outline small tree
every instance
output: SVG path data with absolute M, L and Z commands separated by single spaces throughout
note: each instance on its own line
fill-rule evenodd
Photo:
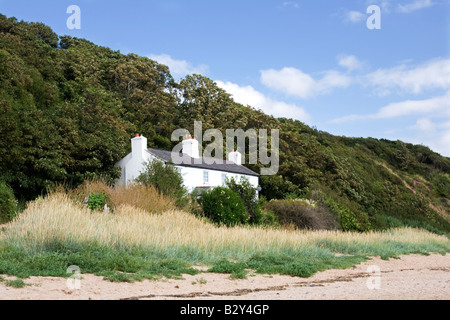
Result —
M 186 198 L 187 191 L 183 184 L 183 178 L 173 165 L 163 163 L 162 161 L 155 159 L 146 163 L 145 170 L 141 173 L 137 179 L 137 181 L 147 186 L 153 186 L 163 195 L 174 198 L 177 206 L 184 206 L 187 202 L 187 196 Z
M 105 205 L 107 205 L 108 201 L 108 198 L 106 194 L 102 193 L 91 193 L 88 199 L 87 204 L 88 208 L 92 210 L 92 211 L 97 210 L 103 210 Z
M 250 223 L 254 223 L 256 224 L 260 222 L 262 214 L 259 204 L 257 195 L 257 191 L 251 184 L 247 178 L 242 177 L 239 183 L 232 177 L 231 179 L 227 179 L 226 183 L 227 187 L 237 193 L 241 198 L 246 208 L 246 210 L 250 218 Z
M 228 226 L 232 226 L 238 224 L 242 224 L 247 222 L 249 218 L 244 204 L 239 195 L 231 189 L 224 187 L 215 187 L 214 189 L 202 192 L 198 197 L 198 201 L 202 208 L 204 215 L 215 223 L 220 224 L 224 224 Z
M 17 200 L 16 200 L 12 189 L 4 182 L 0 182 L 0 223 L 7 222 L 13 219 L 16 213 L 17 209 Z
M 273 176 L 261 176 L 260 182 L 262 189 L 262 195 L 264 195 L 268 201 L 275 199 L 284 199 L 287 193 L 303 194 L 303 190 L 299 188 L 299 187 L 283 177 L 284 176 L 275 175 Z

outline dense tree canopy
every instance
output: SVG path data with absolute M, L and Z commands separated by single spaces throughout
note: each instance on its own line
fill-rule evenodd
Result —
M 114 164 L 130 151 L 130 138 L 137 132 L 144 134 L 148 139 L 150 147 L 170 149 L 176 144 L 169 139 L 175 128 L 186 128 L 192 132 L 195 119 L 203 122 L 203 130 L 218 128 L 225 134 L 225 129 L 280 129 L 280 168 L 278 176 L 261 177 L 262 194 L 268 199 L 281 198 L 293 193 L 305 197 L 326 197 L 329 202 L 352 213 L 366 230 L 404 225 L 426 228 L 437 232 L 450 230 L 448 217 L 450 210 L 450 159 L 440 156 L 424 146 L 408 144 L 400 141 L 340 137 L 316 130 L 296 120 L 268 116 L 252 106 L 244 106 L 237 103 L 211 80 L 201 75 L 190 75 L 178 82 L 174 81 L 167 67 L 147 58 L 131 54 L 125 55 L 82 39 L 56 35 L 49 27 L 39 23 L 28 23 L 0 15 L 0 179 L 10 185 L 19 199 L 30 199 L 45 192 L 46 188 L 56 183 L 79 184 L 88 177 L 101 176 L 112 181 L 119 176 Z M 248 166 L 257 172 L 261 164 Z

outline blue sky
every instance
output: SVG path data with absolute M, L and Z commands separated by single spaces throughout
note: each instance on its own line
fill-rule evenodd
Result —
M 116 1 L 94 0 L 0 0 L 0 13 L 27 21 L 42 22 L 50 26 L 57 34 L 85 38 L 95 43 L 125 53 L 134 53 L 154 59 L 169 66 L 176 80 L 190 73 L 200 73 L 214 80 L 240 103 L 251 105 L 273 115 L 295 118 L 332 134 L 356 137 L 371 137 L 405 141 L 425 145 L 450 158 L 450 0 L 340 0 L 257 1 L 175 0 L 156 1 L 140 0 Z M 65 12 L 70 5 L 78 5 L 81 11 L 81 29 L 70 30 L 65 23 L 70 15 Z M 373 13 L 367 13 L 367 8 L 372 5 L 380 7 L 381 29 L 370 30 L 365 23 Z

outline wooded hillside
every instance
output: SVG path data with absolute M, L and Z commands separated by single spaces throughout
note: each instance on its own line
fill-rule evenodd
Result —
M 132 54 L 125 55 L 107 48 L 98 46 L 86 40 L 56 35 L 49 27 L 39 23 L 28 23 L 0 15 L 0 179 L 12 187 L 17 197 L 28 200 L 44 193 L 47 188 L 59 183 L 77 185 L 94 176 L 113 181 L 119 176 L 114 164 L 130 151 L 130 139 L 137 132 L 147 136 L 150 147 L 170 150 L 175 144 L 169 140 L 173 129 L 184 128 L 193 131 L 194 120 L 203 121 L 203 131 L 213 127 L 222 130 L 225 136 L 225 129 L 268 129 L 275 128 L 280 130 L 280 169 L 277 176 L 261 177 L 262 194 L 269 200 L 284 198 L 288 195 L 325 199 L 334 212 L 351 220 L 350 230 L 364 230 L 403 226 L 421 227 L 439 233 L 450 233 L 450 158 L 443 157 L 424 146 L 395 141 L 335 136 L 312 128 L 299 121 L 271 117 L 252 107 L 238 104 L 211 80 L 201 75 L 191 75 L 175 83 L 167 67 L 149 59 Z M 259 173 L 258 165 L 248 166 Z

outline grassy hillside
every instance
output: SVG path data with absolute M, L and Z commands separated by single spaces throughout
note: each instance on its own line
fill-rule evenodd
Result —
M 98 46 L 86 40 L 57 35 L 48 27 L 39 23 L 28 23 L 0 15 L 0 179 L 12 187 L 19 200 L 30 200 L 46 192 L 47 188 L 62 183 L 76 187 L 88 178 L 99 177 L 112 181 L 119 176 L 114 164 L 130 151 L 130 139 L 137 131 L 149 138 L 149 147 L 170 150 L 174 145 L 170 140 L 170 135 L 175 128 L 186 128 L 193 132 L 194 120 L 203 121 L 203 129 L 268 129 L 275 128 L 280 130 L 280 168 L 278 176 L 261 177 L 262 194 L 269 200 L 283 198 L 287 195 L 323 200 L 333 214 L 353 222 L 345 229 L 358 231 L 377 230 L 407 226 L 423 228 L 436 233 L 450 234 L 450 159 L 435 153 L 426 147 L 395 141 L 339 137 L 311 128 L 297 120 L 273 118 L 257 110 L 257 106 L 244 106 L 237 103 L 211 80 L 200 75 L 188 76 L 178 82 L 174 81 L 167 67 L 149 59 L 132 54 L 124 55 L 117 51 Z M 251 165 L 257 172 L 260 165 Z

